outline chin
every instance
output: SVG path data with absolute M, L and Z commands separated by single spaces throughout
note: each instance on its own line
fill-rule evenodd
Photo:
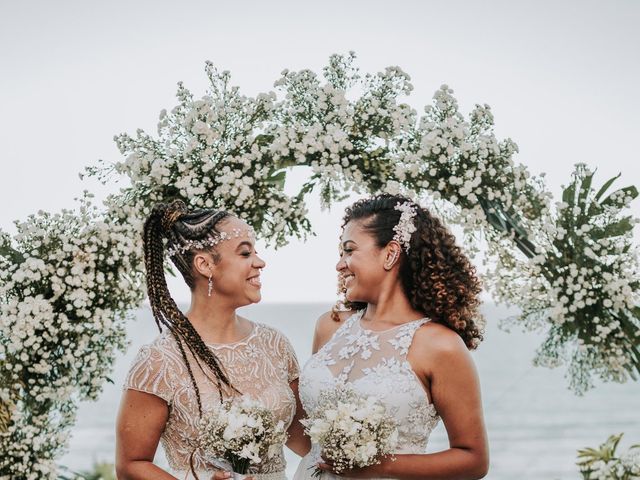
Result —
M 261 293 L 257 293 L 259 294 L 253 294 L 248 297 L 248 299 L 251 304 L 260 302 L 262 297 Z
M 361 298 L 358 294 L 357 291 L 353 291 L 348 289 L 345 293 L 345 298 L 347 301 L 356 303 L 363 302 L 367 302 Z

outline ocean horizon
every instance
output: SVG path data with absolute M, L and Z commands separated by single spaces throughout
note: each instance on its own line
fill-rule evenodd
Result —
M 490 470 L 487 478 L 496 480 L 573 479 L 581 478 L 575 463 L 577 448 L 596 447 L 605 441 L 609 435 L 626 432 L 620 447 L 623 451 L 631 444 L 640 442 L 640 415 L 637 405 L 640 398 L 640 384 L 636 382 L 621 384 L 600 384 L 580 398 L 569 391 L 562 367 L 553 370 L 532 366 L 532 358 L 542 338 L 541 334 L 513 330 L 510 334 L 497 327 L 499 320 L 516 312 L 504 307 L 485 302 L 483 313 L 487 320 L 485 340 L 472 355 L 479 371 L 491 456 Z M 148 307 L 141 307 L 128 326 L 130 345 L 126 352 L 118 354 L 111 377 L 114 383 L 106 383 L 98 401 L 81 403 L 67 452 L 59 463 L 73 470 L 89 469 L 95 462 L 114 462 L 115 442 L 115 420 L 125 377 L 132 361 L 141 346 L 150 342 L 157 336 L 158 331 Z M 302 303 L 262 303 L 243 308 L 238 312 L 252 320 L 276 327 L 291 340 L 302 367 L 310 355 L 313 330 L 317 317 L 331 307 L 331 302 Z M 435 452 L 448 447 L 446 432 L 441 422 L 431 436 L 428 452 Z M 290 478 L 295 470 L 298 457 L 287 450 L 287 473 Z M 159 465 L 166 465 L 161 445 L 155 459 Z

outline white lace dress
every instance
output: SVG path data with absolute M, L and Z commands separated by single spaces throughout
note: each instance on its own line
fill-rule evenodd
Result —
M 373 395 L 380 399 L 397 421 L 399 438 L 396 454 L 418 454 L 425 453 L 429 436 L 439 420 L 435 407 L 430 403 L 425 389 L 406 358 L 416 330 L 428 320 L 422 318 L 384 331 L 373 331 L 365 328 L 360 324 L 364 309 L 349 317 L 328 342 L 315 354 L 311 357 L 302 370 L 299 386 L 300 397 L 305 411 L 310 412 L 315 408 L 320 393 L 339 384 L 348 384 L 357 391 L 367 395 Z M 320 457 L 319 445 L 313 445 L 310 453 L 302 459 L 293 480 L 312 479 L 313 469 Z M 324 472 L 321 480 L 341 478 Z
M 151 344 L 142 347 L 132 365 L 123 388 L 137 390 L 153 394 L 165 400 L 169 406 L 169 417 L 161 439 L 172 474 L 181 479 L 193 478 L 190 472 L 189 459 L 194 450 L 193 442 L 199 417 L 196 394 L 176 341 L 172 334 L 165 330 Z M 277 420 L 283 420 L 289 426 L 295 413 L 295 398 L 289 384 L 298 377 L 299 369 L 294 350 L 285 336 L 275 329 L 258 323 L 253 323 L 251 333 L 240 341 L 229 344 L 209 344 L 224 366 L 233 385 L 244 394 L 260 401 L 274 412 Z M 219 405 L 219 395 L 215 383 L 208 380 L 190 356 L 192 368 L 201 396 L 203 411 Z M 285 480 L 285 462 L 282 450 L 275 459 L 250 470 L 259 480 Z M 213 472 L 212 466 L 196 452 L 193 465 L 200 480 L 210 479 Z

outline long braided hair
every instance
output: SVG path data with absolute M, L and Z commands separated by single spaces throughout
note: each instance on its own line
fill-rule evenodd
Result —
M 164 268 L 165 254 L 165 238 L 168 248 L 176 249 L 176 253 L 171 258 L 173 263 L 180 272 L 188 286 L 193 290 L 195 286 L 192 264 L 196 252 L 192 249 L 184 251 L 179 250 L 189 241 L 197 241 L 209 238 L 215 238 L 221 233 L 215 228 L 219 222 L 230 216 L 229 212 L 208 210 L 188 211 L 184 202 L 177 200 L 168 204 L 162 203 L 155 205 L 145 223 L 143 235 L 146 276 L 148 295 L 154 317 L 160 331 L 165 327 L 170 331 L 176 340 L 196 393 L 199 413 L 202 414 L 202 406 L 199 389 L 186 352 L 189 351 L 206 377 L 215 382 L 222 402 L 225 387 L 237 392 L 231 383 L 220 360 L 207 346 L 186 316 L 180 311 L 170 293 L 166 281 Z M 219 261 L 219 255 L 211 248 L 211 252 L 215 262 Z M 214 379 L 206 372 L 205 367 L 213 374 Z

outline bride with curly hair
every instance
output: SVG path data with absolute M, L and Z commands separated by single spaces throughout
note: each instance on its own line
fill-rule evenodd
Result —
M 454 236 L 430 212 L 403 196 L 383 194 L 359 201 L 347 209 L 344 217 L 340 258 L 336 266 L 343 284 L 349 311 L 335 311 L 324 314 L 317 322 L 313 344 L 313 355 L 302 371 L 299 384 L 300 399 L 306 412 L 313 412 L 322 392 L 345 383 L 363 395 L 377 397 L 394 417 L 398 427 L 398 445 L 393 457 L 383 458 L 379 464 L 342 473 L 347 478 L 448 479 L 476 479 L 486 476 L 489 463 L 488 445 L 483 416 L 478 375 L 469 352 L 477 347 L 482 339 L 481 317 L 478 311 L 481 288 L 473 266 L 455 242 Z M 296 480 L 312 478 L 316 466 L 323 470 L 322 478 L 339 478 L 330 462 L 323 458 L 320 447 L 314 444 L 310 453 L 303 458 L 295 476 Z M 450 447 L 441 452 L 425 453 L 429 435 L 440 420 L 444 422 Z

